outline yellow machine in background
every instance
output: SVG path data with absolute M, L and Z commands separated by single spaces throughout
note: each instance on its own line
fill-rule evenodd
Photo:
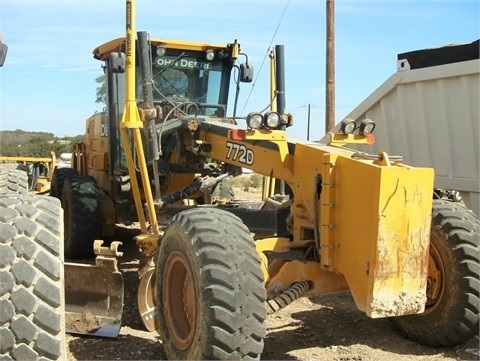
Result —
M 50 192 L 50 187 L 52 174 L 57 162 L 55 152 L 51 151 L 51 158 L 31 157 L 8 157 L 0 156 L 0 164 L 6 164 L 1 168 L 9 171 L 4 173 L 6 188 L 15 188 L 15 192 L 22 193 L 34 192 L 40 194 L 45 194 Z

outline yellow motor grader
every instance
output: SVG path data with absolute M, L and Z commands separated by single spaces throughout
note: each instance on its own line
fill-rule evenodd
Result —
M 87 119 L 86 142 L 74 146 L 71 170 L 56 169 L 53 177 L 51 195 L 59 199 L 63 208 L 65 257 L 72 259 L 96 256 L 95 265 L 67 264 L 65 268 L 66 330 L 100 336 L 115 336 L 120 328 L 123 299 L 122 274 L 117 270 L 118 242 L 104 248 L 99 240 L 112 234 L 116 223 L 140 222 L 140 235 L 134 239 L 145 259 L 139 270 L 138 309 L 146 329 L 159 332 L 168 359 L 260 359 L 268 316 L 301 296 L 350 291 L 358 309 L 370 317 L 391 317 L 404 336 L 432 346 L 452 346 L 477 335 L 479 322 L 479 220 L 471 212 L 449 201 L 433 200 L 433 169 L 405 166 L 398 155 L 364 153 L 348 149 L 348 143 L 372 143 L 375 122 L 342 120 L 339 134 L 330 134 L 326 144 L 288 139 L 287 128 L 294 121 L 285 111 L 283 46 L 275 46 L 270 110 L 237 117 L 235 96 L 233 116 L 226 115 L 231 79 L 237 92 L 240 84 L 253 79 L 253 65 L 238 62 L 247 58 L 237 41 L 224 45 L 150 38 L 146 32 L 135 32 L 135 2 L 127 0 L 126 35 L 94 48 L 94 57 L 103 62 L 107 80 L 107 110 Z M 229 198 L 228 178 L 241 174 L 244 167 L 264 176 L 269 186 L 262 204 L 247 204 Z M 19 349 L 5 346 L 1 352 Z

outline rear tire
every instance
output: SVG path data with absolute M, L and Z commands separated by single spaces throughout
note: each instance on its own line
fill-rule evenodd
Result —
M 72 259 L 90 258 L 94 256 L 93 247 L 94 241 L 100 236 L 100 199 L 98 194 L 96 182 L 93 177 L 82 175 L 70 175 L 65 181 L 62 193 L 61 201 L 64 212 L 64 216 L 65 236 L 64 240 L 65 246 L 65 257 Z
M 480 291 L 480 281 L 479 277 L 480 269 L 479 251 L 480 237 L 480 221 L 474 214 L 462 206 L 443 200 L 434 200 L 430 242 L 429 272 L 427 286 L 427 304 L 424 314 L 399 317 L 393 319 L 400 333 L 404 336 L 425 345 L 436 347 L 459 345 L 477 334 L 479 329 Z
M 0 164 L 0 195 L 11 193 L 20 194 L 28 194 L 28 178 L 27 169 L 25 165 L 13 163 L 7 163 L 5 164 Z
M 69 176 L 78 174 L 77 170 L 72 168 L 56 168 L 52 176 L 50 191 L 50 195 L 59 199 L 61 199 L 63 188 L 65 181 Z
M 47 359 L 54 360 L 66 360 L 66 348 L 64 318 L 65 307 L 63 281 L 63 236 L 62 211 L 59 201 L 51 197 L 34 195 L 0 196 L 0 359 L 29 360 Z
M 159 330 L 168 359 L 213 359 L 258 360 L 263 350 L 263 339 L 266 334 L 266 291 L 264 286 L 259 257 L 255 249 L 254 242 L 247 227 L 233 214 L 213 208 L 195 208 L 180 213 L 174 216 L 162 240 L 157 261 L 156 280 L 156 313 L 158 318 Z

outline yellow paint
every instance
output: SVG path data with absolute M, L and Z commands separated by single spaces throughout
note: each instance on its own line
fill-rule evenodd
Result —
M 429 237 L 431 217 L 433 182 L 433 169 L 417 168 L 396 164 L 388 161 L 388 156 L 384 154 L 385 161 L 380 162 L 352 159 L 350 150 L 317 144 L 296 144 L 291 176 L 279 174 L 278 178 L 287 180 L 295 194 L 291 210 L 294 217 L 294 243 L 286 240 L 262 240 L 256 249 L 264 252 L 271 249 L 281 253 L 296 246 L 308 237 L 319 239 L 320 263 L 291 261 L 274 262 L 274 266 L 268 264 L 266 257 L 261 257 L 269 293 L 287 286 L 299 277 L 316 284 L 312 292 L 330 292 L 331 288 L 324 280 L 334 274 L 344 277 L 358 307 L 371 317 L 386 317 L 423 312 L 425 299 Z M 278 152 L 272 150 L 272 156 L 269 162 L 266 154 L 259 167 L 267 163 L 272 167 L 272 173 L 279 166 L 272 161 L 278 157 Z M 339 283 L 332 288 L 341 288 Z
M 266 287 L 270 297 L 273 297 L 286 290 L 296 281 L 307 280 L 312 283 L 312 287 L 309 293 L 329 293 L 334 292 L 347 291 L 348 289 L 345 279 L 341 274 L 325 271 L 319 268 L 318 263 L 314 262 L 288 261 L 275 261 L 269 264 L 266 256 L 265 251 L 286 252 L 292 249 L 305 247 L 309 242 L 297 242 L 284 238 L 269 238 L 256 241 L 256 249 L 260 256 Z
M 377 317 L 416 313 L 423 311 L 427 274 L 428 247 L 432 200 L 433 170 L 400 166 L 379 166 L 342 157 L 338 157 L 332 176 L 335 181 L 335 206 L 334 243 L 330 246 L 334 261 L 333 269 L 344 274 L 354 297 L 357 306 L 372 317 Z
M 151 38 L 150 42 L 152 46 L 164 45 L 167 49 L 169 48 L 187 51 L 204 51 L 211 49 L 215 51 L 224 50 L 228 50 L 229 45 L 194 42 L 190 41 L 174 40 Z M 99 46 L 94 49 L 93 53 L 98 60 L 107 60 L 111 52 L 126 51 L 126 37 L 122 37 L 110 41 Z M 234 43 L 230 44 L 232 51 L 231 55 L 232 59 L 236 59 L 240 50 L 240 44 Z
M 140 130 L 143 126 L 137 106 L 135 94 L 135 22 L 135 0 L 127 0 L 126 5 L 126 100 L 122 120 L 120 126 L 120 132 L 125 152 L 135 205 L 141 228 L 142 234 L 147 233 L 146 219 L 143 208 L 142 200 L 137 179 L 137 175 L 133 158 L 128 132 L 130 130 L 133 138 L 134 146 L 138 161 L 145 199 L 147 206 L 151 229 L 154 235 L 158 238 L 159 234 L 157 216 L 154 208 L 152 192 L 149 180 L 141 135 Z

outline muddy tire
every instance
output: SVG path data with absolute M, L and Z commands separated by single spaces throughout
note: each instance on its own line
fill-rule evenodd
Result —
M 480 232 L 480 221 L 474 214 L 461 206 L 444 200 L 434 200 L 433 207 L 430 246 L 429 271 L 427 287 L 427 303 L 425 313 L 418 315 L 406 316 L 393 319 L 400 333 L 404 336 L 425 345 L 437 347 L 458 345 L 478 334 L 479 324 L 480 296 L 480 267 L 479 254 Z
M 95 180 L 92 176 L 78 175 L 70 175 L 65 181 L 62 192 L 61 203 L 64 210 L 64 220 L 65 234 L 64 239 L 65 257 L 72 259 L 90 258 L 94 256 L 93 248 L 94 240 L 99 238 L 100 230 L 100 201 Z
M 210 208 L 196 208 L 179 213 L 174 216 L 162 240 L 157 261 L 156 278 L 156 314 L 158 319 L 159 331 L 168 359 L 198 359 L 247 360 L 259 359 L 263 349 L 263 340 L 266 334 L 266 294 L 258 255 L 249 231 L 239 218 L 228 212 Z
M 78 174 L 77 170 L 72 168 L 56 168 L 54 172 L 53 172 L 50 189 L 50 195 L 59 199 L 61 199 L 63 188 L 65 181 L 69 176 Z
M 21 164 L 9 163 L 7 164 L 0 164 L 0 195 L 11 193 L 20 194 L 28 194 L 28 178 L 26 166 Z
M 0 359 L 29 360 L 47 359 L 56 360 L 66 360 L 66 350 L 64 316 L 65 305 L 63 283 L 63 241 L 62 211 L 59 201 L 51 197 L 35 195 L 0 196 Z

